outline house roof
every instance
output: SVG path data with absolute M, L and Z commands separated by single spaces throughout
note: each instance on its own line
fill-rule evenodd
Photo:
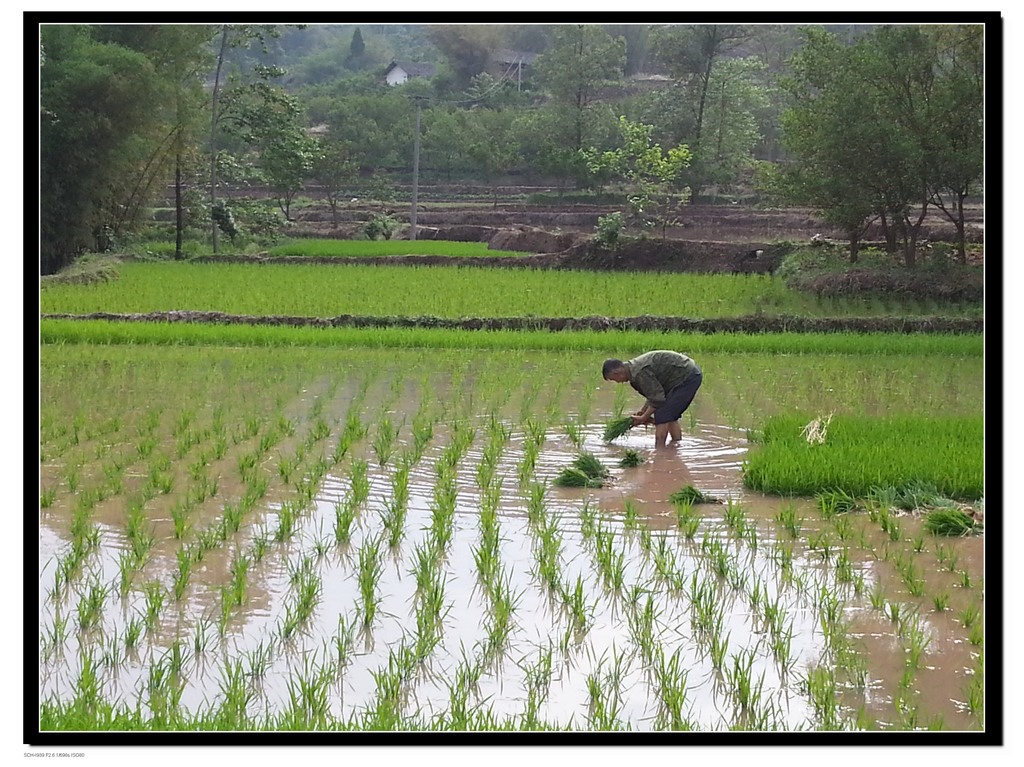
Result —
M 401 61 L 395 59 L 387 68 L 386 73 L 390 73 L 394 68 L 400 68 L 404 71 L 411 77 L 433 77 L 436 73 L 436 65 L 432 63 Z
M 491 56 L 492 61 L 502 64 L 510 64 L 521 63 L 524 65 L 532 65 L 539 54 L 514 50 L 510 49 L 500 49 L 493 52 Z

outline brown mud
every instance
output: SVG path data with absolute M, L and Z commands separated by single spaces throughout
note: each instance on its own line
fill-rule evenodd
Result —
M 980 333 L 985 329 L 983 318 L 905 317 L 850 318 L 817 318 L 790 316 L 753 316 L 730 318 L 697 319 L 667 316 L 643 316 L 616 318 L 599 316 L 583 317 L 521 317 L 452 319 L 433 317 L 342 315 L 328 317 L 237 315 L 220 312 L 188 311 L 170 311 L 126 314 L 97 312 L 83 314 L 47 313 L 39 315 L 44 319 L 255 325 L 310 327 L 442 328 L 447 329 L 490 330 L 606 331 L 610 330 L 673 331 L 703 333 L 738 332 L 747 333 L 804 332 Z

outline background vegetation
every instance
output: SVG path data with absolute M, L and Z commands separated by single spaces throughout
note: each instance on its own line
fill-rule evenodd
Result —
M 246 237 L 272 238 L 292 216 L 300 192 L 336 207 L 343 193 L 360 188 L 378 200 L 411 174 L 417 108 L 421 109 L 421 178 L 494 184 L 506 179 L 558 189 L 617 192 L 632 201 L 623 209 L 657 214 L 656 193 L 688 196 L 692 203 L 726 196 L 814 206 L 847 235 L 853 260 L 866 225 L 882 222 L 889 250 L 913 265 L 920 223 L 928 209 L 938 209 L 958 226 L 960 259 L 964 260 L 964 202 L 977 193 L 982 171 L 983 25 L 687 25 L 90 25 L 43 24 L 40 39 L 42 274 L 53 273 L 89 250 L 111 250 L 147 227 L 149 206 L 158 200 L 172 200 L 176 256 L 182 257 L 191 238 L 237 243 Z M 392 60 L 433 64 L 435 74 L 389 87 L 384 72 Z M 654 149 L 663 166 L 644 166 Z M 609 152 L 618 163 L 595 162 Z

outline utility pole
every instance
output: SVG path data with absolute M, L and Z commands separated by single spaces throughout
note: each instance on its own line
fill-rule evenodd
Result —
M 409 239 L 415 241 L 417 238 L 417 220 L 418 186 L 420 142 L 421 97 L 414 97 L 416 105 L 416 113 L 414 143 L 413 173 L 411 203 L 410 228 L 410 232 Z

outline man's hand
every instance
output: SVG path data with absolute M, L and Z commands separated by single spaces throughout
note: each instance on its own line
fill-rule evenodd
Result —
M 643 415 L 642 411 L 631 416 L 633 426 L 638 426 L 653 423 L 653 414 Z

